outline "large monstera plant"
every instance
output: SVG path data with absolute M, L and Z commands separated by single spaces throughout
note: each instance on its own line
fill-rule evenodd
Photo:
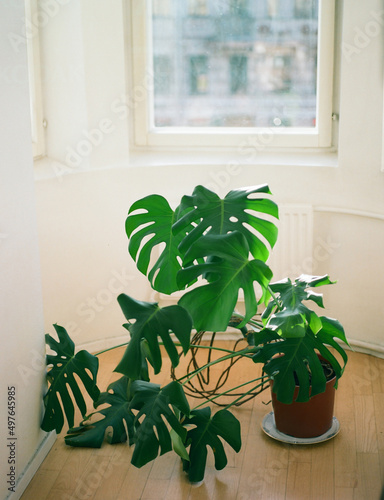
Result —
M 271 199 L 268 185 L 231 190 L 223 199 L 203 186 L 197 186 L 191 196 L 184 196 L 175 211 L 161 195 L 150 195 L 132 204 L 126 222 L 126 231 L 129 241 L 129 253 L 136 263 L 138 270 L 146 276 L 154 290 L 170 296 L 175 292 L 184 292 L 175 305 L 162 307 L 157 303 L 143 302 L 125 294 L 119 296 L 118 301 L 127 322 L 123 325 L 127 332 L 127 347 L 114 371 L 122 375 L 102 393 L 97 386 L 98 357 L 85 351 L 75 352 L 75 347 L 64 328 L 55 325 L 58 341 L 47 334 L 47 344 L 56 354 L 47 355 L 48 375 L 48 390 L 44 399 L 45 409 L 42 430 L 61 432 L 66 418 L 69 428 L 65 441 L 68 446 L 101 447 L 106 439 L 110 444 L 125 442 L 134 446 L 131 462 L 138 467 L 173 449 L 180 457 L 185 471 L 193 482 L 203 480 L 208 448 L 214 453 L 216 469 L 222 469 L 227 463 L 223 440 L 237 452 L 241 446 L 240 424 L 229 408 L 256 389 L 264 386 L 265 380 L 274 379 L 274 390 L 281 401 L 292 402 L 295 379 L 300 381 L 299 401 L 309 400 L 309 372 L 311 377 L 312 396 L 325 390 L 325 379 L 316 354 L 320 353 L 330 362 L 338 379 L 342 375 L 347 358 L 338 341 L 347 342 L 341 324 L 335 320 L 318 315 L 302 303 L 308 300 L 323 308 L 321 295 L 309 289 L 332 283 L 328 277 L 301 276 L 293 282 L 289 279 L 271 284 L 272 272 L 266 262 L 277 238 L 278 207 Z M 263 365 L 263 375 L 249 377 L 249 390 L 212 415 L 210 403 L 220 395 L 213 396 L 191 409 L 184 387 L 194 376 L 213 365 L 243 356 Z M 192 331 L 224 332 L 228 326 L 235 326 L 246 335 L 248 342 L 240 351 L 228 351 L 193 372 L 174 379 L 163 387 L 150 381 L 149 364 L 156 375 L 163 368 L 160 346 L 164 348 L 174 368 L 178 365 L 181 355 L 188 355 Z M 244 314 L 234 312 L 241 289 L 244 296 Z M 95 411 L 89 414 L 82 394 L 84 389 L 91 398 Z M 74 428 L 74 405 L 80 409 L 83 420 Z M 264 310 L 261 319 L 256 319 L 259 306 Z M 341 364 L 329 347 L 340 354 Z M 237 387 L 224 392 L 236 391 Z

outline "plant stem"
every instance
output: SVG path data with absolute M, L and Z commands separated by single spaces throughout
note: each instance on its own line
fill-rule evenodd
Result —
M 129 340 L 128 342 L 115 346 L 105 349 L 99 352 L 94 354 L 94 356 L 98 356 L 104 353 L 121 347 L 126 346 L 129 344 Z
M 269 379 L 269 377 L 267 376 L 262 376 L 246 382 L 235 387 L 227 390 L 221 393 L 216 395 L 211 398 L 207 398 L 204 402 L 193 408 L 194 409 L 196 409 L 204 405 L 208 402 L 212 402 L 216 399 L 249 384 L 254 382 L 258 380 L 262 380 L 262 382 L 253 387 L 251 390 L 237 398 L 234 402 L 224 408 L 227 409 L 241 399 L 246 396 L 255 389 L 256 389 L 264 384 L 265 380 L 263 379 Z
M 239 401 L 248 395 L 254 390 L 261 386 L 263 386 L 265 381 L 263 379 L 263 382 L 262 382 L 251 389 L 245 393 L 240 396 L 224 408 L 227 409 L 228 409 L 233 406 Z M 267 376 L 263 378 L 265 378 L 270 379 Z
M 235 354 L 239 352 L 243 353 L 247 348 L 241 351 L 234 351 L 229 349 L 221 348 L 214 346 L 206 346 L 195 344 L 194 344 L 190 346 L 190 348 L 207 349 L 220 351 L 230 353 Z M 176 343 L 173 345 L 181 347 L 181 344 Z M 241 355 L 246 355 L 244 354 L 243 354 Z
M 222 357 L 216 360 L 210 362 L 196 370 L 176 380 L 179 382 L 184 379 L 186 378 L 186 379 L 182 384 L 183 386 L 187 383 L 195 376 L 202 371 L 209 367 L 231 358 L 233 358 L 237 356 L 244 356 L 248 354 L 249 352 L 253 352 L 248 348 L 245 349 L 241 351 L 231 352 L 231 354 Z
M 280 311 L 283 309 L 281 305 L 276 296 L 268 284 L 268 289 L 276 305 Z

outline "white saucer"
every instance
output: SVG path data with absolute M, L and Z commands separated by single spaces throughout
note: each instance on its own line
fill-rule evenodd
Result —
M 294 444 L 302 444 L 304 445 L 320 443 L 332 439 L 339 432 L 340 426 L 339 422 L 336 417 L 333 417 L 332 425 L 330 429 L 325 433 L 319 436 L 311 438 L 298 438 L 284 434 L 277 430 L 275 423 L 274 414 L 272 411 L 263 418 L 262 424 L 262 428 L 265 433 L 270 437 L 274 439 L 285 443 Z

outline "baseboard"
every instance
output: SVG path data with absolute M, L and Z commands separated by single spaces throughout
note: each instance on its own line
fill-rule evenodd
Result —
M 49 432 L 44 438 L 33 456 L 27 465 L 19 476 L 15 488 L 15 493 L 11 492 L 6 498 L 6 500 L 19 500 L 23 493 L 34 476 L 42 463 L 54 444 L 56 440 L 56 432 Z
M 93 354 L 119 346 L 128 342 L 130 338 L 129 334 L 122 336 L 103 339 L 97 341 L 85 343 L 80 345 L 76 346 L 76 350 L 77 352 L 84 349 Z
M 109 338 L 83 344 L 77 347 L 77 351 L 84 349 L 91 353 L 95 353 L 121 345 L 126 344 L 129 340 L 129 335 L 122 336 Z M 354 351 L 369 354 L 377 357 L 384 358 L 384 346 L 358 340 L 348 339 L 350 345 Z M 226 332 L 218 333 L 216 339 L 225 341 L 230 340 L 237 340 L 242 338 L 242 334 L 236 329 L 228 328 Z M 203 337 L 204 340 L 210 340 L 212 335 L 210 332 L 206 332 Z M 170 336 L 176 341 L 178 340 L 172 335 Z
M 358 340 L 350 339 L 348 339 L 350 345 L 353 351 L 359 352 L 375 356 L 384 359 L 384 346 Z

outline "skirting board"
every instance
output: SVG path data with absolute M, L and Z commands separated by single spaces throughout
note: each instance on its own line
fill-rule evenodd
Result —
M 94 353 L 113 348 L 120 345 L 125 344 L 129 341 L 129 336 L 121 336 L 110 338 L 84 344 L 78 346 L 76 350 L 86 349 L 89 352 Z M 349 339 L 350 346 L 354 351 L 372 355 L 377 357 L 384 358 L 384 346 L 358 340 Z M 231 340 L 237 340 L 242 338 L 242 334 L 236 329 L 229 329 L 225 332 L 218 335 L 216 340 L 222 340 L 226 341 Z M 206 340 L 210 340 L 212 333 L 206 333 L 203 338 Z M 177 340 L 172 334 L 171 336 L 175 341 Z
M 371 355 L 384 359 L 384 346 L 370 343 L 362 341 L 352 339 L 348 339 L 350 345 L 353 351 L 354 351 Z
M 130 338 L 129 334 L 122 336 L 103 339 L 96 341 L 82 344 L 76 347 L 76 352 L 84 349 L 93 354 L 125 344 L 129 342 Z
M 15 488 L 15 493 L 11 492 L 6 498 L 6 500 L 19 500 L 25 490 L 49 452 L 54 444 L 56 440 L 56 432 L 49 432 L 44 438 L 33 456 L 25 468 L 19 476 Z

